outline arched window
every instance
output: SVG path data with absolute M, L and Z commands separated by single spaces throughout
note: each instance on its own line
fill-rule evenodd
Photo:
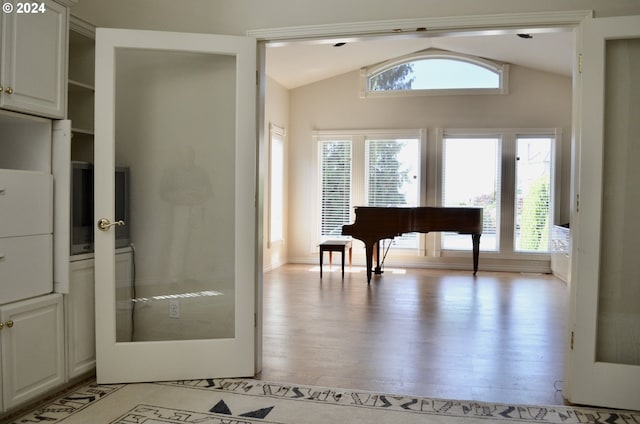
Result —
M 508 86 L 508 65 L 480 58 L 451 52 L 436 50 L 427 50 L 363 69 L 361 73 L 362 91 L 362 97 L 397 95 L 446 95 L 469 94 L 506 94 Z

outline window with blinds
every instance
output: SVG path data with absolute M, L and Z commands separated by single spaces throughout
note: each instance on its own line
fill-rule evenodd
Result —
M 269 242 L 274 243 L 282 241 L 284 236 L 284 142 L 283 138 L 284 130 L 279 128 L 273 127 L 271 131 L 270 168 L 270 172 L 269 185 L 270 189 L 269 194 Z
M 451 207 L 483 207 L 483 232 L 481 240 L 481 250 L 486 251 L 497 251 L 499 247 L 500 188 L 499 165 L 500 139 L 495 137 L 479 138 L 452 138 L 444 137 L 443 142 L 444 149 L 443 166 L 442 206 Z M 471 238 L 467 235 L 462 235 L 455 233 L 442 233 L 442 248 L 453 250 L 472 250 Z
M 552 151 L 553 139 L 549 138 L 529 138 L 517 137 L 516 168 L 516 194 L 514 244 L 515 251 L 526 252 L 550 252 L 550 235 L 552 211 L 551 192 Z
M 321 192 L 321 239 L 333 238 L 341 236 L 343 225 L 350 223 L 351 193 L 351 177 L 352 157 L 351 140 L 323 140 L 319 142 L 320 154 Z
M 366 190 L 367 202 L 368 206 L 389 207 L 413 207 L 419 205 L 419 177 L 420 145 L 419 139 L 367 139 L 365 151 L 366 161 Z M 418 233 L 409 233 L 395 238 L 392 246 L 398 248 L 418 248 Z

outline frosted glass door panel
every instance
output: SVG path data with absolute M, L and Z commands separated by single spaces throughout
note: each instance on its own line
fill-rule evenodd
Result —
M 638 139 L 640 132 L 640 82 L 640 39 L 623 39 L 606 41 L 605 96 L 605 122 L 603 168 L 602 218 L 597 336 L 597 361 L 633 365 L 640 365 L 640 262 L 638 258 L 640 230 L 640 149 Z
M 234 337 L 235 298 L 234 251 L 235 211 L 235 117 L 236 58 L 232 55 L 120 48 L 116 52 L 116 73 L 115 164 L 130 168 L 130 230 L 135 253 L 135 273 L 131 288 L 115 286 L 125 295 L 115 294 L 119 305 L 130 295 L 132 322 L 132 331 L 118 334 L 131 334 L 131 340 L 116 340 L 122 342 L 212 339 Z

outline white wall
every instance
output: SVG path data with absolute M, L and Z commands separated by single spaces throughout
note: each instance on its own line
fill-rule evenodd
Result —
M 267 145 L 271 123 L 285 130 L 285 165 L 288 158 L 287 152 L 288 148 L 289 120 L 289 91 L 271 78 L 267 78 L 266 85 L 265 125 L 264 132 Z M 273 245 L 269 245 L 268 234 L 270 215 L 269 217 L 269 190 L 267 189 L 269 182 L 269 164 L 266 158 L 266 164 L 265 187 L 264 234 L 263 247 L 263 269 L 268 270 L 273 269 L 287 262 L 287 232 L 288 212 L 286 206 L 284 212 L 284 243 L 277 243 Z M 285 205 L 287 204 L 288 180 L 289 180 L 286 166 L 284 175 L 285 183 Z M 269 147 L 265 146 L 265 158 L 269 157 Z
M 532 70 L 512 65 L 510 73 L 510 95 L 468 96 L 431 96 L 360 99 L 359 94 L 359 72 L 353 72 L 296 89 L 291 91 L 290 106 L 291 112 L 289 188 L 289 241 L 288 252 L 290 261 L 316 263 L 317 259 L 314 248 L 317 241 L 309 220 L 316 216 L 317 203 L 316 192 L 317 182 L 316 147 L 312 139 L 312 130 L 361 129 L 399 129 L 428 128 L 428 142 L 433 146 L 436 128 L 562 128 L 563 136 L 561 153 L 562 179 L 561 189 L 562 193 L 560 222 L 569 222 L 569 198 L 572 82 L 570 78 Z M 433 258 L 413 259 L 415 265 L 435 262 Z

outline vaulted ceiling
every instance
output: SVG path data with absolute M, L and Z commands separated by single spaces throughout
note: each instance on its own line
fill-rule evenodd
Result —
M 431 37 L 414 36 L 410 37 L 391 36 L 369 38 L 312 40 L 276 43 L 267 47 L 266 64 L 267 74 L 286 88 L 291 89 L 358 69 L 429 48 L 447 50 L 527 67 L 570 77 L 574 61 L 574 43 L 573 32 L 565 29 L 547 29 L 528 33 L 530 38 L 525 38 L 515 33 L 485 33 L 470 35 Z M 340 42 L 345 45 L 336 47 Z

